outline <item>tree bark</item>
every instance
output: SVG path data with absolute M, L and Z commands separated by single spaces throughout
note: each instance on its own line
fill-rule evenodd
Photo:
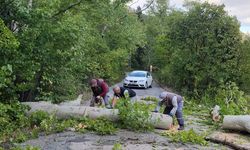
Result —
M 236 145 L 238 144 L 233 143 L 230 141 L 224 140 L 226 139 L 221 139 L 213 137 L 206 137 L 205 139 L 212 142 L 221 144 L 230 146 L 231 147 L 234 149 L 239 150 L 249 150 L 249 148 L 241 146 L 240 144 Z
M 222 127 L 225 129 L 235 130 L 242 131 L 248 131 L 246 132 L 250 133 L 250 115 L 228 115 L 224 116 Z
M 93 107 L 81 106 L 68 106 L 62 105 L 52 104 L 49 102 L 24 102 L 23 104 L 29 105 L 32 109 L 27 113 L 30 114 L 36 111 L 40 110 L 45 111 L 49 113 L 53 113 L 59 118 L 71 118 L 71 117 L 75 118 L 84 117 L 88 117 L 92 119 L 97 119 L 95 118 L 103 117 L 108 119 L 112 121 L 118 121 L 119 119 L 119 113 L 118 109 L 109 109 Z M 150 121 L 155 128 L 164 129 L 170 129 L 171 126 L 173 121 L 172 117 L 163 114 L 157 113 L 152 113 L 151 118 L 150 116 Z

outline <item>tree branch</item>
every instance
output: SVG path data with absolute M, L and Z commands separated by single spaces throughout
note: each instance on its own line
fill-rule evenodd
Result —
M 135 13 L 140 13 L 147 9 L 153 4 L 154 0 L 153 0 L 148 4 L 149 5 L 139 11 Z
M 76 6 L 80 4 L 83 0 L 79 0 L 79 1 L 75 3 L 70 5 L 67 7 L 63 9 L 58 11 L 57 13 L 52 16 L 52 18 L 57 16 L 61 14 L 66 12 L 67 10 L 71 9 Z

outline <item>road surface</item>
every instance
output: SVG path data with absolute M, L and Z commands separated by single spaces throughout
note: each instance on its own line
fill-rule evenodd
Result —
M 46 136 L 41 136 L 37 139 L 33 139 L 21 144 L 21 146 L 31 145 L 39 147 L 43 150 L 104 150 L 112 150 L 114 143 L 120 143 L 123 149 L 128 150 L 172 150 L 177 149 L 181 150 L 188 149 L 186 150 L 195 149 L 207 149 L 211 150 L 224 149 L 230 149 L 224 146 L 211 143 L 207 147 L 203 147 L 199 145 L 178 143 L 172 143 L 171 140 L 165 137 L 161 136 L 157 132 L 163 132 L 157 129 L 156 132 L 145 133 L 138 133 L 125 130 L 121 129 L 121 130 L 117 131 L 115 135 L 110 135 L 100 136 L 90 132 L 84 133 L 78 133 L 69 131 L 50 135 Z M 154 96 L 157 97 L 164 89 L 160 88 L 159 85 L 154 82 L 152 88 L 146 89 L 134 89 L 138 97 Z M 193 122 L 195 118 L 191 117 L 184 118 L 187 120 L 187 129 L 193 128 L 198 129 L 202 128 L 198 124 L 188 123 Z M 60 105 L 80 105 L 81 99 L 81 95 L 74 101 L 66 102 Z M 112 87 L 110 87 L 110 91 L 109 95 L 112 96 L 113 92 L 112 91 Z M 87 100 L 83 104 L 88 106 L 89 101 Z M 116 84 L 121 86 L 121 83 Z

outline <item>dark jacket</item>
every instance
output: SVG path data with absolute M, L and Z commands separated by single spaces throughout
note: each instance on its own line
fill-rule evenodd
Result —
M 133 90 L 128 88 L 120 87 L 121 92 L 119 93 L 121 94 L 115 94 L 114 92 L 114 95 L 120 98 L 125 98 L 125 93 L 123 93 L 127 90 L 129 94 L 129 97 L 133 97 L 136 96 L 135 90 L 134 92 Z
M 168 107 L 173 107 L 172 101 L 174 96 L 178 97 L 177 98 L 177 103 L 179 103 L 184 100 L 183 99 L 181 96 L 174 93 L 168 93 L 166 97 L 161 101 L 161 103 Z
M 93 94 L 93 96 L 97 97 L 95 96 L 100 96 L 104 98 L 107 93 L 108 93 L 109 89 L 108 84 L 107 86 L 107 82 L 106 84 L 105 81 L 97 79 L 97 87 L 91 87 Z

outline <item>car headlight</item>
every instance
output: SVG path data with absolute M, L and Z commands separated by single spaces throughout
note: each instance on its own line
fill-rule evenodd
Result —
M 130 80 L 124 79 L 125 82 L 128 82 Z
M 139 80 L 139 82 L 144 82 L 144 80 Z

